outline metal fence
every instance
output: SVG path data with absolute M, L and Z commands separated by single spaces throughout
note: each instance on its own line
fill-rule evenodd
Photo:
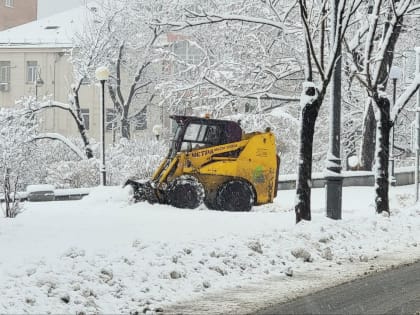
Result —
M 374 186 L 374 176 L 373 172 L 361 171 L 351 171 L 342 173 L 343 179 L 343 186 Z M 414 168 L 412 167 L 408 167 L 406 168 L 396 169 L 395 174 L 395 185 L 398 186 L 413 184 L 415 183 Z M 292 175 L 284 175 L 279 176 L 279 181 L 278 190 L 284 190 L 295 189 L 296 185 L 296 175 L 294 174 Z M 325 184 L 323 173 L 314 173 L 312 180 L 312 188 L 323 188 Z
M 374 186 L 374 177 L 373 172 L 359 171 L 342 172 L 343 180 L 343 186 Z M 77 188 L 73 189 L 54 189 L 54 201 L 67 200 L 79 200 L 88 195 L 90 190 L 89 188 Z M 407 168 L 396 169 L 395 174 L 395 185 L 398 186 L 413 184 L 415 183 L 414 167 L 405 167 Z M 291 174 L 287 175 L 279 175 L 279 181 L 278 190 L 286 190 L 295 189 L 296 185 L 296 174 Z M 323 188 L 325 185 L 325 181 L 323 173 L 314 173 L 312 180 L 312 188 Z M 19 192 L 18 195 L 21 201 L 26 201 L 28 197 L 28 192 Z M 0 195 L 0 201 L 4 202 L 4 197 Z

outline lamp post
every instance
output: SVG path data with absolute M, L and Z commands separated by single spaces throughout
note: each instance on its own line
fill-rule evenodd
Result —
M 396 184 L 395 173 L 395 165 L 394 148 L 395 128 L 396 120 L 395 118 L 392 128 L 390 136 L 390 143 L 389 156 L 391 181 L 391 185 L 395 185 Z M 392 102 L 392 106 L 395 106 L 396 98 L 396 88 L 397 80 L 401 78 L 402 70 L 402 69 L 396 66 L 392 66 L 389 73 L 389 77 L 392 81 L 393 85 Z
M 96 69 L 95 74 L 97 80 L 100 81 L 101 85 L 101 131 L 100 129 L 101 135 L 101 165 L 100 169 L 101 175 L 101 185 L 106 186 L 106 179 L 105 156 L 105 81 L 107 81 L 109 77 L 109 71 L 107 67 L 102 66 Z
M 341 56 L 337 60 L 335 67 L 334 67 L 330 85 L 330 114 L 329 137 L 329 144 L 325 174 L 326 210 L 326 217 L 333 219 L 341 219 L 342 213 L 342 185 L 343 179 L 341 175 L 340 142 L 341 107 Z M 339 0 L 330 0 L 331 10 L 331 37 L 332 43 L 334 43 L 337 26 L 337 15 L 339 7 Z M 341 55 L 341 44 L 338 41 L 339 49 L 339 55 Z
M 419 169 L 420 147 L 420 90 L 418 90 L 417 93 L 417 98 L 416 119 L 416 149 L 415 170 L 415 198 L 417 202 L 419 199 Z M 420 47 L 416 47 L 415 49 L 416 55 L 416 65 L 415 76 L 420 75 Z

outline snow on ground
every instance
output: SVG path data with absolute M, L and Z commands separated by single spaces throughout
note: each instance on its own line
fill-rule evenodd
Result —
M 178 209 L 163 205 L 129 204 L 127 192 L 118 187 L 95 188 L 90 195 L 79 201 L 39 203 L 24 203 L 25 210 L 15 219 L 0 218 L 0 313 L 129 313 L 153 311 L 157 312 L 170 310 L 176 302 L 197 299 L 204 299 L 230 288 L 234 290 L 258 282 L 275 282 L 278 288 L 288 286 L 298 280 L 296 275 L 311 271 L 327 281 L 330 276 L 338 277 L 341 270 L 362 264 L 370 265 L 383 254 L 397 252 L 403 257 L 405 253 L 420 252 L 420 205 L 413 205 L 413 186 L 391 187 L 391 217 L 374 214 L 372 187 L 345 187 L 343 193 L 343 220 L 335 221 L 325 218 L 323 207 L 325 193 L 323 189 L 313 189 L 313 221 L 294 225 L 294 191 L 280 191 L 274 204 L 256 207 L 250 213 L 237 213 L 210 211 L 203 207 L 197 210 Z M 300 284 L 307 287 L 317 279 L 311 278 Z M 259 294 L 257 290 L 252 292 L 253 297 Z

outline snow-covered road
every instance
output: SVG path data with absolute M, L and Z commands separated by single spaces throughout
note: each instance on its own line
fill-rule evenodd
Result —
M 197 301 L 212 297 L 218 301 L 215 309 L 223 310 L 223 297 L 226 292 L 246 296 L 253 286 L 275 285 L 285 298 L 313 288 L 341 281 L 375 265 L 383 268 L 386 264 L 414 258 L 420 253 L 420 206 L 413 205 L 412 186 L 391 188 L 391 217 L 375 214 L 373 206 L 373 187 L 343 188 L 343 220 L 335 221 L 324 218 L 324 189 L 313 189 L 313 221 L 295 225 L 293 211 L 294 191 L 280 191 L 274 204 L 258 207 L 248 213 L 236 213 L 209 211 L 203 207 L 198 210 L 177 209 L 162 205 L 128 204 L 126 192 L 117 187 L 96 188 L 82 201 L 40 203 L 26 203 L 24 212 L 14 219 L 0 218 L 0 313 L 72 313 L 81 312 L 120 313 L 169 310 L 178 302 L 188 306 L 189 300 Z M 251 294 L 258 302 L 258 294 L 265 295 L 264 290 L 256 290 Z M 236 311 L 246 311 L 245 303 L 236 307 Z M 225 307 L 235 308 L 227 300 Z M 398 257 L 389 255 L 398 251 Z

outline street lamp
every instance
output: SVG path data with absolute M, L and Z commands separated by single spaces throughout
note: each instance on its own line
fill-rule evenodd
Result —
M 329 141 L 325 177 L 325 182 L 326 216 L 329 218 L 339 220 L 342 216 L 342 185 L 343 179 L 341 174 L 340 141 L 341 113 L 341 67 L 342 63 L 341 58 L 341 47 L 340 40 L 338 40 L 338 54 L 339 56 L 334 67 L 330 84 L 330 108 Z M 339 8 L 339 0 L 330 0 L 331 14 L 331 41 L 333 44 L 336 39 L 335 34 L 339 24 L 337 16 Z
M 105 65 L 96 69 L 95 74 L 96 78 L 101 84 L 101 144 L 102 142 L 101 149 L 101 159 L 102 161 L 100 170 L 101 174 L 101 185 L 106 186 L 106 180 L 105 157 L 105 81 L 107 81 L 109 77 L 109 69 Z
M 159 125 L 154 125 L 152 129 L 152 131 L 156 138 L 156 140 L 159 140 L 159 138 L 162 132 L 162 125 L 157 124 Z
M 395 185 L 396 184 L 395 173 L 395 165 L 394 148 L 395 128 L 396 122 L 396 118 L 393 123 L 393 124 L 390 136 L 390 149 L 389 158 L 391 170 L 391 185 Z M 393 83 L 392 105 L 393 106 L 395 106 L 396 98 L 396 88 L 397 80 L 401 78 L 402 73 L 402 69 L 400 67 L 396 66 L 392 66 L 390 69 L 389 76 Z

